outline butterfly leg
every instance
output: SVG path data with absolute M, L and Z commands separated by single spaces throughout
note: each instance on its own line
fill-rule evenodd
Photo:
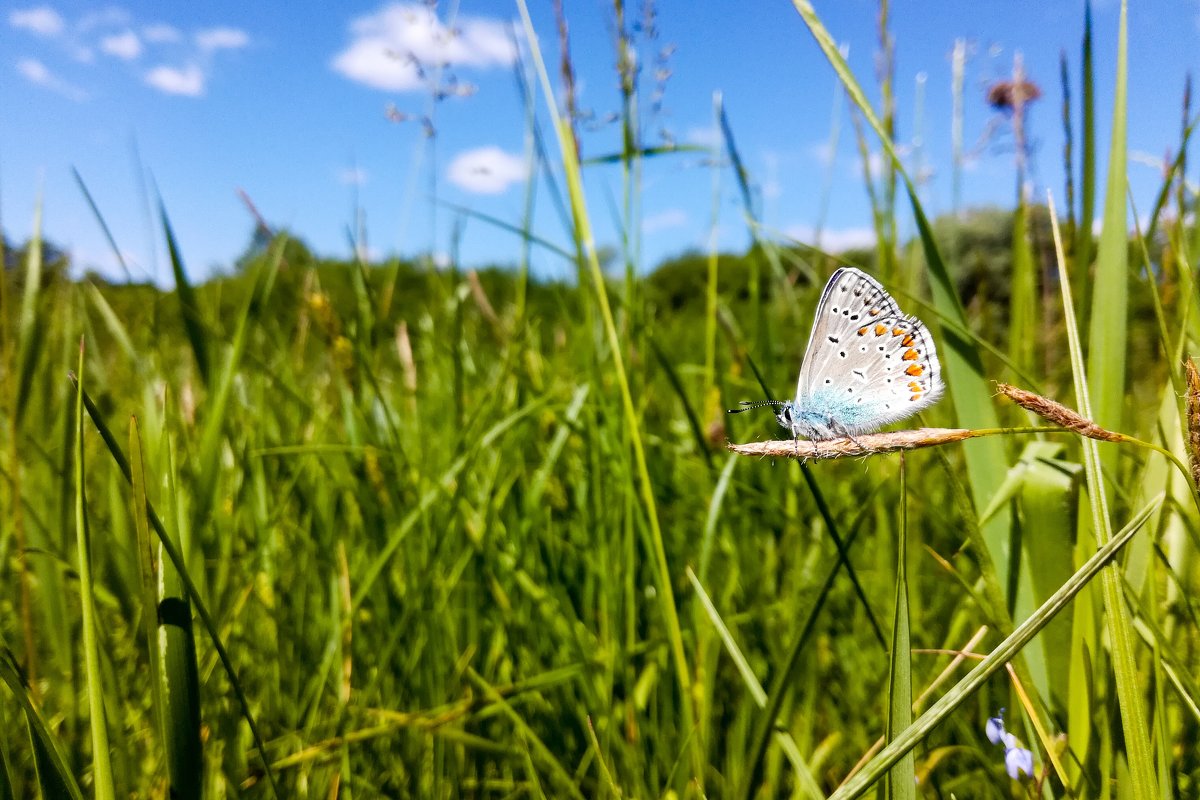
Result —
M 832 429 L 837 428 L 839 434 L 847 439 L 862 451 L 866 449 L 863 444 L 856 439 L 844 426 L 838 424 L 832 419 L 830 419 L 830 428 Z

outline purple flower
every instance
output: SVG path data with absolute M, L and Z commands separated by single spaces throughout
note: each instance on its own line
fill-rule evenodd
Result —
M 1023 774 L 1028 777 L 1033 777 L 1033 756 L 1030 750 L 1019 747 L 1009 747 L 1006 751 L 1005 758 L 1006 770 L 1011 779 L 1017 779 Z
M 1031 750 L 1021 747 L 1016 737 L 1005 730 L 1003 719 L 1005 709 L 1001 708 L 997 716 L 988 719 L 985 728 L 986 735 L 993 744 L 1004 746 L 1006 771 L 1013 780 L 1017 779 L 1023 775 L 1029 777 L 1033 777 L 1033 756 Z
M 988 719 L 985 728 L 986 735 L 991 743 L 996 744 L 1001 744 L 1006 732 L 1004 727 L 1003 718 L 1004 709 L 1001 709 L 998 715 Z

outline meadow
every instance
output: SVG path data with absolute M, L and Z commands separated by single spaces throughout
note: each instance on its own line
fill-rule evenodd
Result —
M 873 186 L 876 248 L 833 256 L 774 236 L 760 225 L 753 180 L 736 147 L 736 122 L 716 113 L 723 137 L 711 165 L 739 182 L 754 246 L 745 254 L 695 253 L 652 271 L 624 256 L 604 265 L 593 239 L 571 116 L 560 115 L 545 53 L 530 47 L 528 98 L 570 232 L 573 280 L 532 279 L 530 252 L 552 246 L 528 221 L 514 228 L 516 267 L 479 271 L 418 261 L 336 262 L 316 258 L 293 236 L 268 230 L 234 275 L 194 284 L 163 207 L 158 217 L 175 276 L 174 289 L 69 279 L 60 258 L 37 237 L 5 254 L 0 296 L 4 369 L 0 575 L 0 797 L 860 797 L 1196 797 L 1200 792 L 1199 492 L 1200 380 L 1184 366 L 1199 337 L 1195 193 L 1184 181 L 1193 118 L 1188 96 L 1156 206 L 1130 212 L 1125 169 L 1126 40 L 1094 42 L 1085 17 L 1064 112 L 1077 137 L 1064 156 L 1075 182 L 1058 197 L 1014 197 L 1014 209 L 929 220 L 892 141 L 892 109 L 874 110 L 809 3 L 794 3 L 859 119 L 858 140 L 882 147 L 890 164 Z M 788 396 L 822 284 L 839 263 L 868 269 L 935 333 L 949 396 L 912 423 L 985 432 L 969 442 L 832 461 L 737 456 L 725 444 L 783 436 L 769 414 L 726 415 L 741 400 Z M 638 179 L 643 160 L 667 155 L 639 144 L 637 80 L 622 76 L 626 224 L 636 240 Z M 1029 412 L 997 393 L 997 380 L 1046 396 L 1121 437 L 1103 442 Z M 1091 50 L 1116 52 L 1115 109 L 1094 109 Z M 1092 120 L 1113 113 L 1113 140 L 1099 152 Z M 1107 185 L 1096 186 L 1096 162 L 1107 162 Z M 1007 99 L 1020 110 L 1020 80 Z

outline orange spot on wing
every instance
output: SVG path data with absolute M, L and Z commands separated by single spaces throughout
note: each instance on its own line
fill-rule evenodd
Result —
M 902 360 L 911 361 L 916 361 L 919 357 L 919 353 L 914 349 L 909 348 L 902 356 Z
M 902 341 L 903 346 L 909 347 L 913 344 L 914 338 L 910 335 L 905 337 Z
M 882 324 L 877 324 L 874 329 L 875 335 L 880 336 L 887 332 L 887 327 Z
M 869 312 L 871 316 L 876 316 L 880 314 L 881 310 L 877 308 L 872 308 Z
M 913 394 L 911 398 L 910 397 L 910 401 L 914 402 L 917 401 L 921 398 L 921 394 L 917 393 L 918 394 Z
M 897 327 L 892 329 L 892 336 L 900 336 L 907 332 L 902 328 Z
M 920 393 L 921 387 L 919 383 L 915 381 L 913 381 L 908 384 L 909 390 L 915 393 Z
M 913 376 L 919 376 L 924 373 L 923 367 L 917 364 L 911 364 L 906 370 L 906 374 Z
M 864 327 L 859 329 L 858 328 L 857 335 L 862 336 L 868 331 L 867 327 Z

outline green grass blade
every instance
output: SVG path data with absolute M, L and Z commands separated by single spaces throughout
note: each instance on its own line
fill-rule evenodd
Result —
M 200 701 L 198 675 L 190 606 L 177 573 L 170 564 L 159 565 L 147 511 L 149 507 L 140 437 L 136 419 L 131 419 L 129 437 L 133 501 L 143 613 L 143 627 L 146 637 L 151 674 L 152 697 L 165 756 L 171 796 L 187 800 L 197 800 L 203 795 L 203 750 L 200 738 Z
M 206 325 L 202 316 L 195 291 L 187 275 L 179 249 L 164 206 L 160 199 L 159 208 L 160 220 L 166 241 L 174 278 L 176 294 L 179 300 L 181 319 L 196 362 L 197 368 L 203 384 L 208 385 L 210 364 L 207 343 Z
M 108 736 L 104 683 L 101 667 L 100 645 L 95 616 L 95 589 L 92 579 L 92 548 L 85 494 L 83 374 L 84 360 L 84 349 L 82 340 L 79 348 L 78 381 L 76 385 L 74 478 L 75 482 L 75 514 L 82 625 L 82 646 L 85 663 L 92 743 L 92 759 L 93 783 L 97 800 L 114 800 L 116 795 Z
M 1090 314 L 1091 323 L 1087 354 L 1088 388 L 1096 423 L 1111 430 L 1122 430 L 1123 411 L 1126 401 L 1125 382 L 1128 334 L 1129 276 L 1127 229 L 1127 167 L 1126 124 L 1127 88 L 1127 4 L 1123 1 L 1118 39 L 1111 142 L 1103 223 L 1098 246 Z M 1115 474 L 1117 450 L 1109 449 L 1101 459 L 1106 473 Z
M 892 741 L 912 724 L 912 675 L 907 564 L 908 513 L 907 508 L 907 472 L 905 458 L 900 454 L 900 510 L 899 539 L 897 543 L 897 570 L 895 603 L 890 650 L 887 722 L 887 740 Z M 910 750 L 891 769 L 888 775 L 888 796 L 897 800 L 915 800 L 916 794 L 915 758 Z
M 553 781 L 559 796 L 568 796 L 582 800 L 583 796 L 580 791 L 577 784 L 535 732 L 511 704 L 501 696 L 498 691 L 473 669 L 467 666 L 466 677 L 490 703 L 494 704 L 516 729 L 519 739 L 530 748 L 530 757 L 546 768 Z M 531 770 L 529 774 L 534 775 L 537 771 Z
M 1101 584 L 1112 652 L 1112 658 L 1133 796 L 1139 800 L 1148 800 L 1157 794 L 1154 762 L 1151 753 L 1145 707 L 1133 649 L 1133 635 L 1129 612 L 1121 593 L 1121 567 L 1115 563 L 1104 572 Z M 1079 399 L 1080 411 L 1086 418 L 1093 418 L 1086 373 L 1083 364 L 1082 349 L 1076 324 L 1069 277 L 1053 204 L 1052 200 L 1048 204 L 1061 278 L 1059 282 L 1063 298 L 1064 314 L 1076 393 Z M 1094 439 L 1084 438 L 1082 444 L 1084 452 L 1092 520 L 1098 543 L 1102 547 L 1112 540 L 1111 523 L 1098 444 Z M 1124 30 L 1125 6 L 1122 2 L 1122 31 Z
M 133 276 L 111 231 L 80 174 L 76 168 L 72 166 L 72 174 L 88 206 L 101 228 L 103 234 L 113 254 L 121 268 L 124 277 L 127 282 L 133 282 Z
M 1024 529 L 1021 539 L 1025 565 L 1023 569 L 1029 577 L 1032 605 L 1036 607 L 1046 601 L 1070 576 L 1074 562 L 1073 549 L 1078 527 L 1078 500 L 1081 466 L 1061 458 L 1062 445 L 1058 443 L 1036 442 L 1028 445 L 1022 459 L 1028 466 L 1022 481 L 1020 497 Z M 1047 702 L 1054 701 L 1059 708 L 1066 708 L 1068 702 L 1072 627 L 1070 617 L 1063 615 L 1052 622 L 1038 637 L 1042 656 L 1040 663 L 1030 658 L 1029 669 L 1039 684 L 1037 688 Z
M 35 763 L 39 782 L 44 797 L 65 797 L 74 800 L 83 800 L 83 795 L 68 763 L 68 759 L 50 725 L 43 715 L 35 701 L 30 688 L 15 657 L 4 641 L 0 638 L 0 681 L 5 684 L 23 711 L 27 729 L 35 752 Z
M 121 321 L 117 313 L 96 285 L 89 282 L 86 286 L 86 294 L 99 313 L 110 335 L 130 362 L 136 364 L 139 360 L 139 356 L 133 344 L 126 327 Z
M 43 343 L 45 326 L 41 322 L 38 308 L 41 291 L 43 258 L 41 223 L 42 208 L 40 198 L 35 210 L 32 233 L 27 248 L 24 282 L 18 325 L 18 346 L 16 367 L 18 376 L 14 401 L 13 430 L 19 429 L 31 395 L 34 372 Z
M 1011 363 L 1021 372 L 1033 372 L 1035 354 L 1034 347 L 1039 340 L 1037 324 L 1037 310 L 1039 306 L 1037 294 L 1037 278 L 1033 252 L 1030 246 L 1028 225 L 1029 209 L 1022 190 L 1014 216 L 1012 255 L 1011 293 L 1008 352 Z
M 709 445 L 696 410 L 693 406 L 681 379 L 670 358 L 653 337 L 647 339 L 647 343 L 684 411 L 697 452 L 701 454 L 707 466 L 712 467 L 713 462 L 712 450 Z
M 1093 241 L 1092 225 L 1095 212 L 1095 118 L 1092 16 L 1090 0 L 1085 0 L 1084 31 L 1082 42 L 1082 81 L 1081 114 L 1082 118 L 1080 184 L 1080 208 L 1077 226 L 1075 230 L 1074 263 L 1082 278 L 1092 259 Z
M 220 373 L 213 378 L 212 391 L 205 408 L 205 414 L 198 455 L 199 486 L 197 491 L 198 501 L 192 521 L 193 528 L 201 528 L 210 511 L 220 467 L 219 451 L 226 425 L 234 383 L 241 367 L 246 348 L 254 312 L 265 305 L 270 287 L 282 261 L 287 237 L 280 237 L 275 246 L 274 256 L 259 267 L 254 276 L 253 287 L 247 294 L 239 315 L 228 353 Z

